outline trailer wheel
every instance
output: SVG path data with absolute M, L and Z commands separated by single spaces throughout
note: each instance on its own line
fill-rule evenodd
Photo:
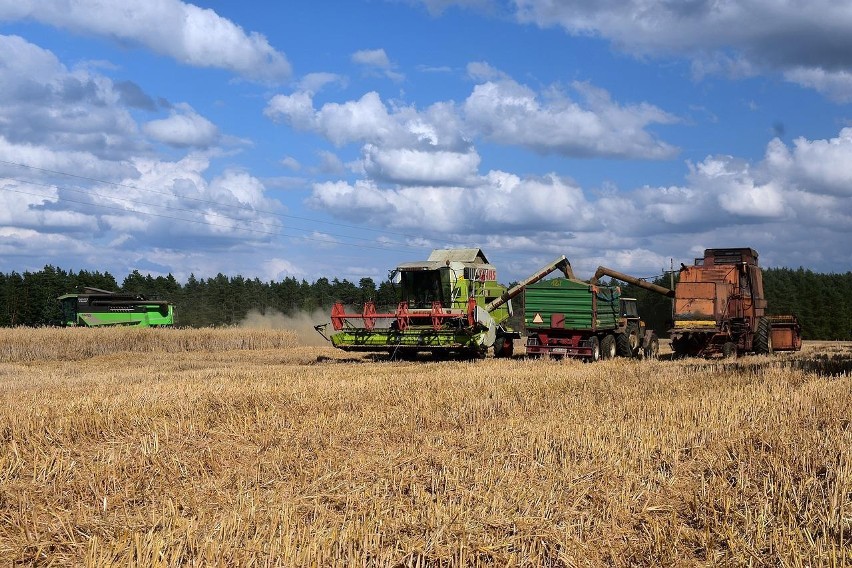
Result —
M 596 336 L 592 336 L 589 340 L 590 345 L 592 353 L 591 360 L 596 362 L 600 360 L 601 354 L 599 341 Z
M 760 319 L 755 334 L 753 344 L 754 349 L 757 354 L 772 354 L 773 350 L 771 338 L 771 321 L 765 317 Z
M 729 341 L 724 343 L 722 347 L 722 354 L 724 359 L 732 358 L 736 358 L 737 354 L 737 348 L 735 343 Z
M 605 360 L 614 358 L 616 354 L 616 339 L 614 335 L 608 334 L 603 339 L 600 344 L 601 358 Z

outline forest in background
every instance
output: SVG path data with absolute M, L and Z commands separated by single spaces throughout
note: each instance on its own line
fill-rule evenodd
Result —
M 185 284 L 178 282 L 172 275 L 155 277 L 134 271 L 120 282 L 108 272 L 69 271 L 46 265 L 40 272 L 0 273 L 0 327 L 57 325 L 62 319 L 57 296 L 90 287 L 141 294 L 147 297 L 166 300 L 175 304 L 176 325 L 190 327 L 228 326 L 239 325 L 249 313 L 294 315 L 303 313 L 328 312 L 335 301 L 357 306 L 371 299 L 379 306 L 396 306 L 397 291 L 389 281 L 377 283 L 372 278 L 361 278 L 357 284 L 346 280 L 320 278 L 311 283 L 294 278 L 264 282 L 260 280 L 220 274 L 214 277 L 199 279 L 191 275 Z M 801 321 L 804 339 L 821 340 L 852 340 L 852 272 L 825 274 L 804 269 L 764 268 L 763 273 L 769 314 L 796 314 Z M 638 298 L 641 315 L 663 338 L 671 317 L 671 303 L 669 299 L 637 287 L 622 285 L 624 295 Z M 512 322 L 519 329 L 521 295 L 514 300 L 516 315 Z M 662 278 L 655 283 L 668 287 L 668 278 Z

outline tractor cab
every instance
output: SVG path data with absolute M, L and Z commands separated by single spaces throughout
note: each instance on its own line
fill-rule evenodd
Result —
M 630 298 L 622 297 L 620 300 L 621 317 L 631 320 L 637 320 L 640 318 L 638 310 L 638 303 L 636 298 Z

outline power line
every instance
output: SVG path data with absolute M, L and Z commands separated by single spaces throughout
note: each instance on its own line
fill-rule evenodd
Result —
M 286 218 L 341 227 L 355 230 L 379 233 L 414 239 L 418 239 L 422 236 L 380 229 L 376 229 L 368 227 L 363 227 L 299 216 L 291 215 L 273 211 L 260 210 L 244 205 L 222 203 L 212 200 L 188 196 L 184 196 L 171 192 L 163 191 L 104 180 L 87 176 L 32 166 L 27 164 L 0 159 L 0 164 L 24 168 L 35 171 L 78 179 L 95 183 L 174 197 L 178 197 L 182 199 L 221 207 L 225 207 Z M 457 244 L 466 244 L 461 242 L 443 239 L 446 242 Z
M 302 235 L 294 235 L 276 231 L 268 231 L 243 227 L 233 227 L 195 219 L 189 219 L 118 207 L 75 200 L 63 197 L 56 198 L 67 202 L 80 204 L 105 209 L 114 210 L 126 213 L 130 212 L 160 218 L 192 223 L 233 230 L 246 231 L 246 232 L 296 238 L 309 241 L 319 242 L 328 245 L 339 245 L 386 251 L 407 252 L 389 247 L 374 246 L 313 238 Z M 16 193 L 49 199 L 55 197 L 5 187 L 4 190 Z
M 15 181 L 26 184 L 47 187 L 56 187 L 63 190 L 106 199 L 138 205 L 165 209 L 193 214 L 200 211 L 170 205 L 150 203 L 98 193 L 93 191 L 27 180 L 0 175 L 0 179 Z M 233 217 L 216 212 L 200 212 L 205 214 L 223 218 L 239 223 L 245 223 L 269 227 L 279 227 L 275 224 L 255 220 Z M 374 242 L 374 240 L 364 237 L 359 237 L 325 232 L 326 235 L 362 241 Z M 71 200 L 57 195 L 57 199 L 75 203 L 97 207 L 101 205 L 95 203 Z M 404 248 L 418 250 L 422 248 L 403 244 L 398 244 Z M 292 230 L 309 232 L 311 230 L 295 227 L 287 227 Z M 133 210 L 134 213 L 146 214 L 144 211 Z M 246 210 L 256 212 L 252 208 Z M 212 225 L 217 226 L 226 227 L 226 225 Z M 39 193 L 38 197 L 45 197 Z M 322 241 L 326 243 L 335 241 Z

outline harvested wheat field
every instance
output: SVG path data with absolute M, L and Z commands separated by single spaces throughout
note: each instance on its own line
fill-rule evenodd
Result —
M 852 344 L 807 344 L 803 353 L 720 361 L 607 361 L 594 364 L 516 359 L 466 362 L 386 362 L 319 347 L 301 346 L 294 333 L 268 330 L 9 329 L 0 331 L 0 559 L 3 565 L 171 566 L 175 565 L 304 566 L 571 566 L 842 565 L 852 563 Z

